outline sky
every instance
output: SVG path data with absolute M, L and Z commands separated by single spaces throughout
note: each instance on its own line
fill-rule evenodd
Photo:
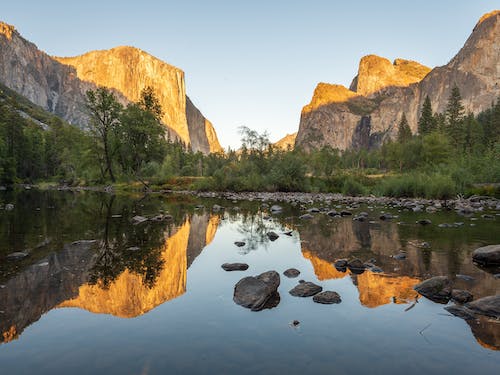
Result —
M 334 0 L 245 0 L 183 0 L 171 1 L 87 0 L 83 1 L 53 0 L 1 1 L 0 20 L 13 25 L 26 38 L 51 55 L 74 56 L 91 50 L 106 49 L 121 45 L 133 45 L 185 71 L 188 95 L 207 118 L 213 123 L 222 146 L 236 148 L 240 145 L 239 126 L 246 126 L 259 132 L 267 131 L 273 141 L 298 130 L 301 108 L 310 102 L 315 86 L 320 82 L 343 84 L 348 87 L 356 74 L 360 58 L 368 54 L 376 54 L 390 59 L 403 58 L 417 61 L 430 67 L 445 65 L 461 48 L 481 15 L 495 9 L 500 9 L 500 0 L 365 0 L 338 1 Z

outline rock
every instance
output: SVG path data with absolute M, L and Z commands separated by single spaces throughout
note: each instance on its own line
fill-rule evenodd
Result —
M 274 241 L 279 238 L 279 235 L 276 233 L 272 231 L 267 233 L 267 237 L 268 237 L 270 241 Z
M 322 291 L 322 287 L 311 282 L 303 282 L 305 283 L 300 283 L 288 292 L 293 296 L 300 297 L 309 297 L 315 295 L 320 292 Z
M 299 215 L 299 219 L 305 220 L 309 220 L 313 218 L 314 216 L 310 214 L 304 214 L 300 216 Z
M 477 249 L 472 253 L 472 257 L 473 261 L 481 265 L 485 266 L 489 266 L 500 265 L 500 244 L 495 245 L 491 245 L 482 247 Z
M 372 266 L 374 267 L 370 267 L 369 270 L 370 271 L 374 273 L 382 273 L 384 272 L 381 268 L 377 266 Z
M 447 303 L 451 296 L 451 283 L 447 276 L 437 276 L 426 280 L 416 285 L 414 288 L 418 293 L 431 300 L 435 302 L 442 303 Z
M 275 307 L 277 298 L 279 304 L 279 296 L 277 293 L 277 289 L 280 283 L 279 274 L 275 271 L 269 271 L 255 277 L 251 276 L 243 278 L 235 285 L 233 299 L 235 303 L 242 306 L 250 309 L 253 311 L 258 311 L 268 307 Z M 270 305 L 265 305 L 270 301 Z
M 308 209 L 308 212 L 311 213 L 319 213 L 320 211 L 320 209 L 316 207 L 315 207 Z
M 330 211 L 328 211 L 327 214 L 328 216 L 333 217 L 340 216 L 340 213 L 336 212 L 338 211 L 332 210 Z
M 281 206 L 277 205 L 273 205 L 272 207 L 271 205 L 270 211 L 273 213 L 279 213 L 283 211 L 281 210 L 283 210 Z
M 393 215 L 388 213 L 385 213 L 381 215 L 380 215 L 379 219 L 384 221 L 393 219 Z
M 355 258 L 356 259 L 349 260 L 347 266 L 353 273 L 359 273 L 360 270 L 362 274 L 362 271 L 364 271 L 365 267 L 364 263 L 359 259 Z
M 6 204 L 4 208 L 6 211 L 12 211 L 14 209 L 14 205 L 12 204 Z
M 397 260 L 405 260 L 406 258 L 406 253 L 401 252 L 401 253 L 394 255 L 393 258 Z
M 29 254 L 26 252 L 15 252 L 8 254 L 6 258 L 8 259 L 6 260 L 19 260 L 24 258 L 28 256 Z
M 301 323 L 297 320 L 293 320 L 291 323 L 291 325 L 296 327 L 297 326 Z
M 480 315 L 498 319 L 500 319 L 500 294 L 496 294 L 498 295 L 492 296 L 484 297 L 474 301 L 467 303 L 463 305 L 457 305 L 446 307 L 445 309 L 454 315 L 462 318 L 468 320 L 476 318 L 476 315 Z
M 484 297 L 466 304 L 465 303 L 465 307 L 470 310 L 476 314 L 482 315 L 498 319 L 500 319 L 500 294 L 496 294 L 498 295 L 492 296 Z
M 352 214 L 352 212 L 346 210 L 342 210 L 340 213 L 341 216 L 343 217 L 347 216 L 351 216 Z
M 91 245 L 97 243 L 97 240 L 79 240 L 72 242 L 72 245 L 75 246 L 82 246 Z
M 367 217 L 358 215 L 353 217 L 353 221 L 356 221 L 363 222 L 367 220 Z
M 233 243 L 238 247 L 242 247 L 245 246 L 246 243 L 242 241 L 237 241 Z
M 348 264 L 348 260 L 346 259 L 339 259 L 335 261 L 334 266 L 337 268 L 346 268 Z
M 140 249 L 139 247 L 133 246 L 135 247 L 130 247 L 126 249 L 129 251 L 139 251 Z
M 136 225 L 147 221 L 149 220 L 145 217 L 138 215 L 137 215 L 132 218 L 132 221 L 134 225 Z
M 473 295 L 469 292 L 465 290 L 455 289 L 454 288 L 451 292 L 451 299 L 456 302 L 462 304 L 472 301 L 473 297 Z
M 290 269 L 285 270 L 283 274 L 287 277 L 289 278 L 293 278 L 298 277 L 298 276 L 300 273 L 300 271 L 294 268 L 290 268 Z
M 222 206 L 215 204 L 212 207 L 212 211 L 215 212 L 220 212 L 223 208 Z
M 456 278 L 459 279 L 466 281 L 474 281 L 475 279 L 475 278 L 468 275 L 458 274 L 457 273 Z
M 283 234 L 288 236 L 292 236 L 293 232 L 294 231 L 285 231 L 287 232 L 283 232 Z
M 341 298 L 339 294 L 337 292 L 331 291 L 323 291 L 313 296 L 313 301 L 317 303 L 324 304 L 337 304 L 341 302 Z
M 426 212 L 431 213 L 435 213 L 437 210 L 438 209 L 434 206 L 429 206 L 425 208 Z
M 432 221 L 428 219 L 422 219 L 415 222 L 423 226 L 428 225 L 432 224 Z
M 220 266 L 226 271 L 244 271 L 248 269 L 249 267 L 249 265 L 245 263 L 225 263 Z
M 495 216 L 490 214 L 484 214 L 480 216 L 483 218 L 486 219 L 495 219 Z

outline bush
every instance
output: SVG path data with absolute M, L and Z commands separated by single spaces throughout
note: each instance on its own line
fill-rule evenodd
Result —
M 451 176 L 434 173 L 434 174 L 413 173 L 394 177 L 389 177 L 382 180 L 379 186 L 375 189 L 377 194 L 386 196 L 397 197 L 441 199 L 448 199 L 454 196 L 457 192 L 456 185 Z

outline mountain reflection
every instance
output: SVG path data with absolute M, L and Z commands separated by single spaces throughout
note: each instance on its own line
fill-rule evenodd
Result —
M 94 233 L 100 233 L 101 239 L 97 241 L 76 241 L 26 267 L 2 284 L 0 290 L 0 342 L 8 342 L 17 338 L 27 326 L 35 322 L 45 313 L 54 308 L 77 307 L 96 313 L 111 314 L 118 317 L 129 318 L 141 315 L 161 304 L 185 293 L 187 269 L 205 246 L 212 241 L 219 223 L 219 218 L 205 213 L 190 214 L 176 215 L 173 221 L 149 222 L 133 226 L 122 207 L 114 207 L 113 197 L 98 208 L 98 212 L 104 214 L 95 218 L 96 227 L 101 227 Z M 117 210 L 124 215 L 116 214 Z

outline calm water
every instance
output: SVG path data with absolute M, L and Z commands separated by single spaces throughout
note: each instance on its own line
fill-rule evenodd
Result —
M 271 215 L 256 202 L 234 203 L 185 197 L 159 196 L 115 197 L 103 194 L 24 191 L 20 193 L 0 192 L 0 204 L 13 203 L 15 207 L 12 211 L 0 210 L 0 370 L 4 374 L 94 374 L 239 373 L 387 374 L 391 373 L 420 374 L 471 373 L 496 374 L 500 372 L 500 322 L 486 319 L 470 324 L 447 313 L 441 305 L 417 296 L 412 288 L 419 281 L 433 275 L 469 275 L 474 281 L 455 280 L 455 286 L 471 291 L 476 298 L 500 293 L 500 280 L 471 264 L 470 255 L 476 247 L 500 242 L 500 216 L 486 220 L 479 215 L 467 218 L 451 213 L 420 214 L 399 212 L 382 207 L 361 207 L 355 211 L 368 211 L 370 222 L 355 222 L 352 217 L 332 218 L 318 212 L 312 220 L 299 220 L 300 210 L 284 205 L 283 214 Z M 237 305 L 232 301 L 234 284 L 244 276 L 275 270 L 281 273 L 290 266 L 302 272 L 296 280 L 281 276 L 280 303 L 275 309 L 252 312 Z M 293 297 L 287 293 L 301 279 L 314 282 L 341 295 L 342 303 L 335 305 L 318 305 L 309 298 Z M 373 258 L 385 273 L 377 274 L 366 271 L 360 275 L 339 272 L 331 265 L 337 258 L 357 257 L 365 261 Z M 150 216 L 169 212 L 171 219 L 132 225 L 131 218 L 136 215 Z M 223 262 L 246 262 L 251 266 L 246 272 L 224 272 L 220 266 Z M 30 254 L 22 260 L 7 260 L 6 255 L 17 251 L 26 251 Z M 383 210 L 400 216 L 389 223 L 377 219 Z M 437 223 L 465 222 L 460 228 L 438 228 Z M 434 224 L 424 227 L 414 224 L 419 218 L 430 218 Z M 270 229 L 281 235 L 275 242 L 268 241 L 266 234 Z M 226 211 L 212 213 L 211 207 L 216 203 L 226 206 Z M 406 250 L 407 260 L 396 260 L 391 256 Z M 244 248 L 235 246 L 234 241 L 246 241 Z M 430 243 L 430 249 L 419 246 L 424 241 Z M 297 328 L 290 324 L 294 319 L 301 322 Z M 293 230 L 291 237 L 284 234 L 287 230 Z M 94 243 L 73 241 L 98 240 Z

